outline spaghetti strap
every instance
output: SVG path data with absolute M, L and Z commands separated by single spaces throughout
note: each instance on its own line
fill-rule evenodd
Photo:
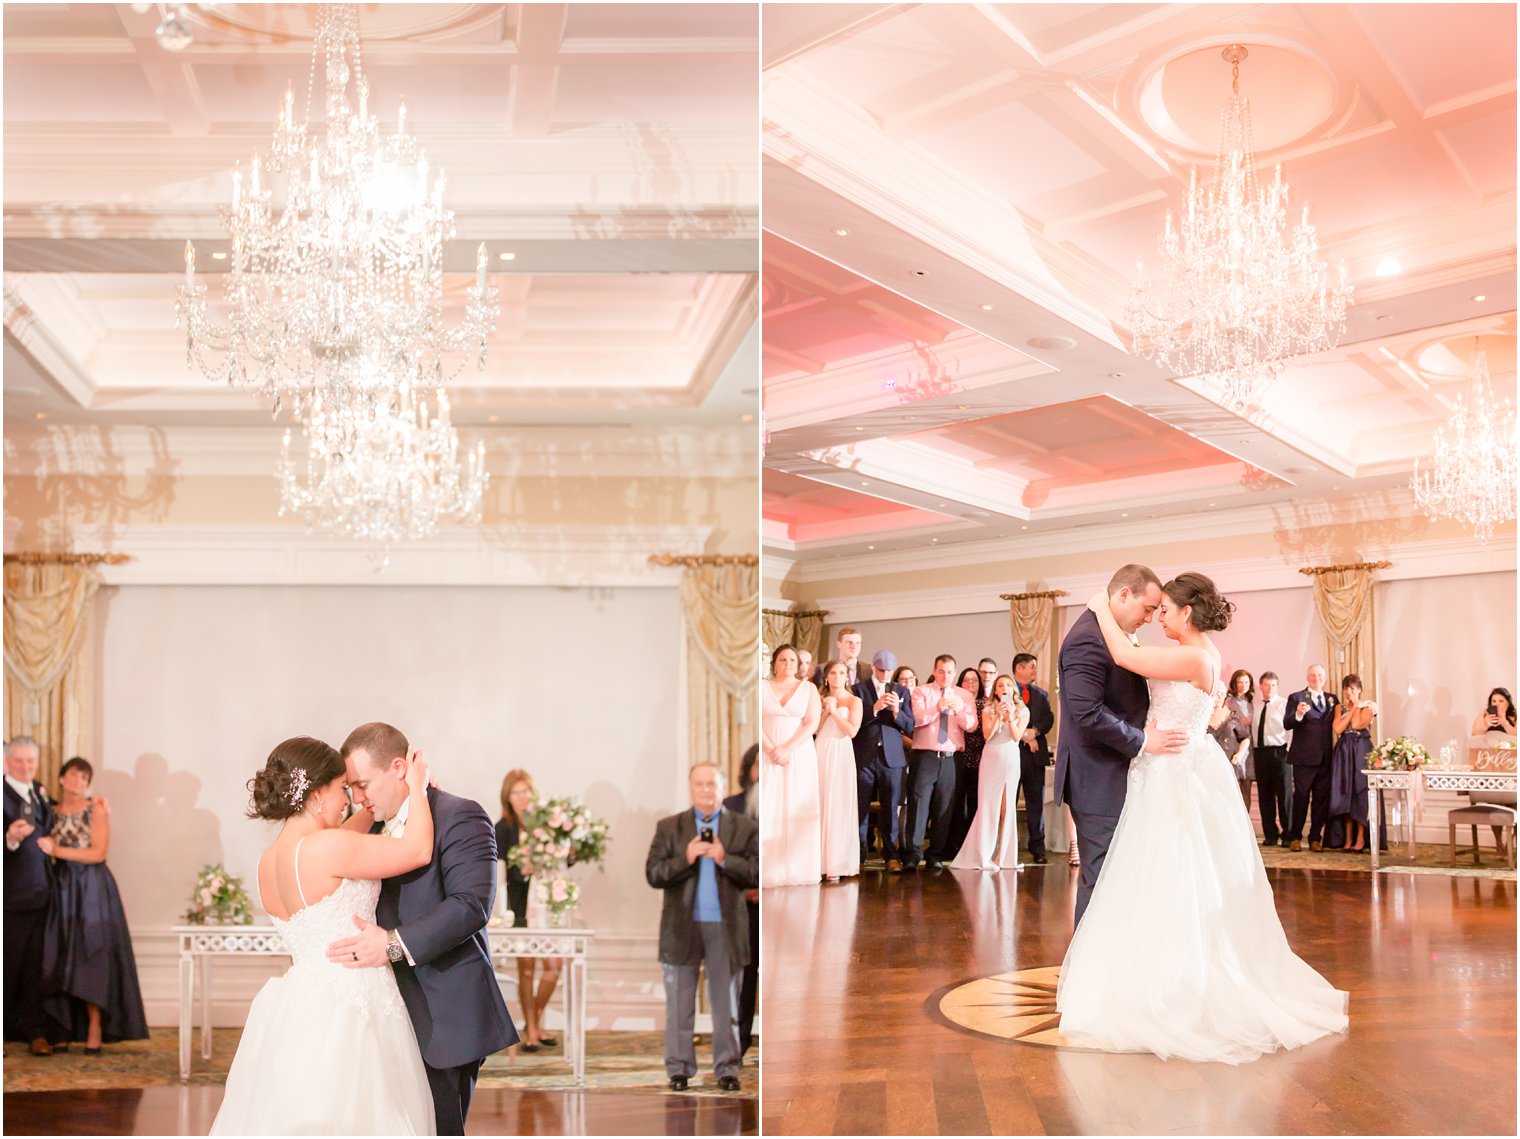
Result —
M 298 842 L 295 848 L 293 856 L 293 867 L 296 887 L 304 909 L 308 906 L 307 900 L 305 899 L 299 878 L 299 853 L 301 846 L 309 835 L 302 837 Z

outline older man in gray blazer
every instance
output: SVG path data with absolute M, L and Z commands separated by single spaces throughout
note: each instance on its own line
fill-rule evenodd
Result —
M 738 1091 L 741 1054 L 737 1018 L 739 981 L 750 956 L 747 909 L 743 891 L 758 887 L 758 829 L 754 820 L 721 806 L 725 775 L 714 763 L 695 764 L 689 773 L 692 808 L 658 822 L 645 866 L 648 884 L 664 892 L 659 948 L 666 995 L 665 1064 L 671 1090 L 684 1091 L 697 1070 L 693 1033 L 699 966 L 706 962 L 713 1031 L 713 1067 L 720 1090 Z

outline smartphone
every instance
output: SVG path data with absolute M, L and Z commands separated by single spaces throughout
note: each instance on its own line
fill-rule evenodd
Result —
M 29 798 L 28 800 L 23 801 L 21 809 L 20 817 L 29 824 L 35 825 L 36 821 L 36 808 Z
M 710 827 L 703 827 L 700 832 L 699 836 L 702 842 L 707 843 L 713 842 L 714 838 L 714 830 Z

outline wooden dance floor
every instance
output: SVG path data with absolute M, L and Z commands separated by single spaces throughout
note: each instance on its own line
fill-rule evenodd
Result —
M 476 1090 L 467 1130 L 468 1135 L 650 1135 L 703 1136 L 756 1135 L 758 1106 L 754 1097 L 615 1091 L 516 1090 L 495 1088 Z M 207 1135 L 224 1092 L 218 1085 L 111 1090 L 6 1093 L 4 1097 L 4 1132 L 9 1135 Z
M 1050 1039 L 1050 999 L 1038 996 L 1067 947 L 1076 871 L 1054 861 L 1016 875 L 941 870 L 889 875 L 875 870 L 836 886 L 768 888 L 762 898 L 762 1018 L 767 1038 L 760 1124 L 765 1134 L 1516 1134 L 1516 883 L 1469 877 L 1378 874 L 1378 898 L 1366 872 L 1268 870 L 1285 930 L 1295 951 L 1350 996 L 1350 1033 L 1238 1066 L 1081 1051 L 1005 1038 Z M 936 999 L 965 981 L 1028 970 L 986 986 L 1023 987 L 1027 1016 L 1009 1017 L 1012 997 L 1002 998 L 1000 1036 L 954 1026 Z

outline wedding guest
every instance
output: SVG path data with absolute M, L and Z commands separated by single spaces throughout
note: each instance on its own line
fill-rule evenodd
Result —
M 818 767 L 814 738 L 822 714 L 818 689 L 796 675 L 797 655 L 793 646 L 783 644 L 772 652 L 772 676 L 762 684 L 761 781 L 767 786 L 759 822 L 762 885 L 766 887 L 788 885 L 817 885 L 822 875 L 821 820 Z
M 110 836 L 108 802 L 89 794 L 94 770 L 87 760 L 74 756 L 60 770 L 61 798 L 55 807 L 48 837 L 37 839 L 38 848 L 54 859 L 51 900 L 43 937 L 44 973 L 47 979 L 43 1010 L 50 1025 L 49 1038 L 65 1041 L 83 1040 L 85 1056 L 100 1055 L 102 1044 L 149 1038 L 130 935 L 115 879 L 106 862 Z
M 915 671 L 907 665 L 900 665 L 893 673 L 891 679 L 892 683 L 897 684 L 910 692 L 919 685 Z
M 1481 735 L 1491 732 L 1502 732 L 1512 736 L 1516 734 L 1517 727 L 1515 706 L 1508 690 L 1497 687 L 1491 690 L 1485 709 L 1479 713 L 1473 722 L 1470 734 L 1474 736 Z
M 713 1065 L 719 1090 L 738 1091 L 741 1048 L 737 1019 L 739 975 L 750 956 L 749 916 L 742 894 L 757 885 L 758 830 L 745 814 L 722 809 L 723 772 L 713 763 L 699 762 L 690 771 L 691 808 L 659 821 L 646 859 L 646 881 L 663 893 L 659 948 L 666 998 L 665 1065 L 671 1091 L 684 1091 L 695 1074 L 694 1017 L 699 972 L 705 963 L 712 1024 Z M 787 667 L 795 669 L 794 653 Z
M 759 888 L 755 886 L 744 890 L 749 926 L 750 957 L 742 972 L 738 1002 L 738 1027 L 741 1057 L 748 1052 L 752 1044 L 758 982 L 759 948 Z M 723 799 L 723 808 L 744 816 L 758 825 L 759 789 L 757 778 L 759 746 L 752 743 L 741 758 L 739 778 L 740 792 Z
M 1048 733 L 1054 728 L 1055 716 L 1048 693 L 1038 686 L 1038 658 L 1028 652 L 1016 654 L 1012 663 L 1012 675 L 1017 687 L 1020 700 L 1029 710 L 1029 722 L 1023 732 L 1020 744 L 1020 771 L 1019 787 L 1024 797 L 1028 850 L 1035 865 L 1047 862 L 1043 814 L 1046 768 L 1053 762 L 1048 741 Z M 1075 858 L 1075 844 L 1070 855 Z
M 863 641 L 862 635 L 855 627 L 847 626 L 837 632 L 833 659 L 843 659 L 849 672 L 851 685 L 870 678 L 870 669 L 860 658 Z M 813 683 L 822 688 L 824 679 L 824 666 L 819 666 L 812 674 L 798 670 L 798 676 L 812 676 Z
M 917 869 L 926 835 L 930 846 L 925 861 L 930 869 L 940 868 L 947 857 L 948 832 L 954 798 L 956 777 L 955 754 L 964 749 L 965 732 L 975 725 L 976 708 L 965 691 L 951 683 L 956 661 L 950 654 L 940 654 L 935 660 L 932 683 L 913 689 L 912 698 L 915 725 L 911 761 L 911 786 L 908 812 L 910 823 L 905 868 Z
M 909 758 L 903 777 L 904 787 L 900 812 L 900 856 L 905 865 L 907 864 L 906 850 L 911 830 L 911 820 L 909 812 L 913 774 L 911 755 L 913 747 L 913 730 L 904 732 L 903 740 L 905 753 Z M 893 675 L 892 680 L 908 693 L 908 709 L 911 717 L 911 694 L 919 685 L 915 670 L 905 665 L 897 668 Z
M 796 648 L 798 662 L 796 673 L 798 677 L 812 680 L 815 673 L 812 651 L 802 648 Z
M 1258 788 L 1257 795 L 1263 831 L 1263 846 L 1288 846 L 1291 828 L 1290 805 L 1292 798 L 1291 769 L 1287 762 L 1288 733 L 1283 724 L 1287 700 L 1278 693 L 1279 678 L 1275 672 L 1265 670 L 1258 679 L 1259 696 L 1252 704 L 1253 737 L 1250 754 Z
M 824 687 L 820 702 L 821 725 L 815 737 L 818 768 L 821 827 L 821 865 L 826 882 L 837 882 L 841 877 L 856 875 L 860 871 L 858 778 L 852 742 L 861 727 L 863 704 L 862 699 L 850 691 L 851 673 L 848 663 L 836 657 L 824 666 Z
M 1242 716 L 1234 712 L 1228 697 L 1216 708 L 1210 720 L 1210 730 L 1234 770 L 1234 775 L 1246 801 L 1246 809 L 1249 814 L 1249 784 L 1245 767 L 1249 744 L 1249 715 Z
M 996 679 L 999 674 L 996 661 L 989 657 L 984 657 L 978 662 L 977 671 L 981 679 L 981 690 L 984 696 L 990 696 Z
M 992 871 L 1002 868 L 1017 869 L 1018 859 L 1016 798 L 1021 775 L 1020 742 L 1029 721 L 1029 710 L 1019 697 L 1014 677 L 1004 674 L 994 678 L 991 692 L 980 713 L 982 734 L 986 744 L 976 773 L 980 786 L 977 807 L 963 843 L 951 866 L 955 868 Z
M 50 832 L 53 811 L 42 785 L 36 779 L 41 749 L 34 738 L 18 735 L 4 745 L 4 814 L 5 836 L 4 875 L 4 1039 L 27 1042 L 33 1055 L 52 1055 L 41 1002 L 43 991 L 43 935 L 51 895 L 52 863 L 38 842 Z
M 981 714 L 990 688 L 984 687 L 979 669 L 967 667 L 961 670 L 957 678 L 957 684 L 974 704 L 975 716 L 973 727 L 965 732 L 963 748 L 956 754 L 956 783 L 949 834 L 946 845 L 947 854 L 960 851 L 977 809 L 979 789 L 978 773 L 985 741 L 981 725 Z
M 1306 671 L 1306 688 L 1288 696 L 1283 728 L 1292 733 L 1288 756 L 1289 764 L 1293 767 L 1294 795 L 1289 847 L 1294 851 L 1301 851 L 1306 821 L 1311 852 L 1320 852 L 1323 848 L 1322 836 L 1328 814 L 1334 709 L 1337 701 L 1324 690 L 1328 673 L 1323 665 L 1315 664 Z
M 1341 702 L 1334 711 L 1333 728 L 1340 736 L 1333 750 L 1329 804 L 1329 815 L 1337 833 L 1326 838 L 1344 838 L 1339 845 L 1346 850 L 1358 853 L 1366 851 L 1369 789 L 1364 769 L 1371 747 L 1369 727 L 1378 710 L 1375 702 L 1362 699 L 1362 682 L 1358 674 L 1348 674 L 1342 679 Z
M 1248 815 L 1250 810 L 1251 785 L 1256 779 L 1250 746 L 1251 730 L 1251 715 L 1254 693 L 1253 675 L 1247 670 L 1237 668 L 1230 678 L 1224 704 L 1239 721 L 1239 730 L 1244 735 L 1245 749 L 1237 768 L 1237 776 Z
M 907 765 L 906 741 L 913 729 L 910 690 L 888 679 L 893 670 L 902 673 L 891 650 L 880 650 L 872 657 L 872 680 L 855 684 L 854 693 L 863 703 L 862 725 L 852 741 L 857 772 L 857 804 L 861 858 L 863 862 L 869 847 L 870 804 L 879 803 L 878 825 L 887 871 L 899 874 L 903 868 L 902 831 L 899 816 L 904 796 L 904 776 Z
M 534 983 L 538 957 L 521 957 L 517 959 L 519 999 L 522 1005 L 524 1025 L 519 1046 L 521 1052 L 536 1053 L 543 1047 L 555 1047 L 559 1039 L 543 1034 L 542 1027 L 546 1010 L 562 972 L 563 960 L 556 957 L 542 959 L 543 969 L 535 992 Z M 501 789 L 502 817 L 494 826 L 498 856 L 505 863 L 511 849 L 522 842 L 523 818 L 531 806 L 535 794 L 531 776 L 524 769 L 513 769 L 505 776 Z M 514 927 L 528 927 L 530 877 L 535 872 L 531 865 L 523 870 L 507 862 L 506 867 L 506 902 L 514 917 Z

